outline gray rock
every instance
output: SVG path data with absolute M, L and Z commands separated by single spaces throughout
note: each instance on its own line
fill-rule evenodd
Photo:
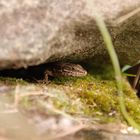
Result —
M 95 13 L 95 7 L 102 16 L 108 25 L 110 32 L 111 32 L 115 47 L 117 51 L 122 64 L 134 63 L 140 59 L 139 51 L 140 49 L 140 40 L 139 42 L 140 34 L 140 0 L 134 0 L 132 4 L 132 0 L 111 0 L 112 1 L 104 0 L 70 0 L 66 1 L 58 0 L 9 0 L 11 1 L 4 0 L 0 0 L 0 65 L 0 69 L 7 68 L 13 68 L 26 67 L 30 65 L 36 65 L 42 63 L 60 60 L 79 61 L 88 58 L 96 57 L 101 56 L 105 56 L 107 53 L 103 44 L 102 38 L 95 23 L 94 17 Z

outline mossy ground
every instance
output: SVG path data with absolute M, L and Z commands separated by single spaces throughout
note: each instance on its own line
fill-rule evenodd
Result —
M 112 68 L 105 68 L 107 69 L 96 71 L 98 70 L 89 71 L 89 74 L 87 76 L 79 78 L 69 77 L 65 77 L 54 78 L 48 85 L 35 83 L 28 83 L 22 80 L 12 79 L 2 78 L 0 79 L 1 83 L 15 85 L 13 84 L 20 86 L 19 91 L 19 97 L 22 92 L 29 94 L 22 96 L 18 104 L 19 109 L 23 110 L 28 113 L 34 109 L 36 113 L 46 114 L 45 108 L 49 106 L 53 107 L 47 110 L 47 114 L 51 112 L 52 113 L 60 113 L 70 115 L 77 118 L 85 118 L 90 120 L 88 122 L 108 123 L 109 122 L 125 122 L 122 115 L 120 111 L 119 102 L 119 96 L 117 90 Z M 131 88 L 124 77 L 124 85 L 125 103 L 127 110 L 132 117 L 140 124 L 140 102 L 136 94 Z M 12 91 L 12 94 L 15 95 L 15 91 Z
M 56 79 L 52 82 L 59 84 L 58 89 L 61 84 L 61 87 L 62 85 L 64 92 L 66 87 L 66 94 L 70 99 L 69 104 L 66 105 L 69 106 L 69 110 L 64 103 L 63 109 L 67 111 L 69 113 L 75 114 L 77 111 L 81 116 L 83 115 L 99 122 L 103 123 L 118 121 L 124 121 L 122 114 L 120 112 L 119 100 L 119 96 L 117 91 L 116 84 L 114 79 L 110 80 L 111 79 L 107 80 L 102 79 L 96 75 L 90 75 L 89 73 L 89 75 L 83 78 L 62 78 Z M 140 102 L 136 94 L 131 88 L 129 84 L 128 84 L 126 80 L 124 80 L 124 87 L 125 101 L 127 109 L 131 116 L 139 123 L 140 123 Z

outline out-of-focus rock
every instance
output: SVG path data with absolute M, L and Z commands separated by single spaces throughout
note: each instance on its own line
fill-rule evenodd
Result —
M 66 1 L 58 0 L 12 0 L 8 1 L 4 0 L 0 0 L 0 65 L 0 69 L 7 68 L 13 68 L 26 67 L 32 65 L 36 65 L 42 63 L 60 60 L 79 61 L 88 58 L 103 56 L 107 54 L 107 53 L 103 44 L 102 38 L 95 23 L 94 17 L 95 13 L 95 8 L 102 15 L 108 26 L 112 36 L 116 50 L 117 51 L 122 64 L 126 64 L 134 63 L 140 59 L 139 51 L 140 49 L 140 0 L 122 0 L 124 1 L 118 0 L 70 0 Z

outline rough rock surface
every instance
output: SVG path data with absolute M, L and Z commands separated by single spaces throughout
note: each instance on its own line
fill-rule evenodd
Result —
M 4 0 L 0 0 L 0 69 L 7 68 L 11 68 L 26 67 L 30 65 L 36 65 L 41 63 L 59 60 L 70 60 L 75 61 L 92 57 L 106 54 L 105 48 L 103 44 L 102 38 L 95 24 L 94 17 L 95 7 L 102 16 L 107 23 L 111 32 L 115 46 L 122 64 L 129 63 L 133 63 L 140 59 L 139 51 L 140 49 L 140 0 L 134 0 L 132 3 L 132 0 L 115 0 L 70 0 L 66 1 L 58 0 L 9 0 L 11 1 Z

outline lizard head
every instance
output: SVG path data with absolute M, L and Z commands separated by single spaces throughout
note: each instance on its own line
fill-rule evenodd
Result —
M 79 64 L 67 63 L 58 63 L 56 66 L 56 70 L 59 71 L 59 74 L 60 72 L 62 76 L 68 76 L 79 77 L 86 76 L 87 75 L 87 71 L 80 65 Z

